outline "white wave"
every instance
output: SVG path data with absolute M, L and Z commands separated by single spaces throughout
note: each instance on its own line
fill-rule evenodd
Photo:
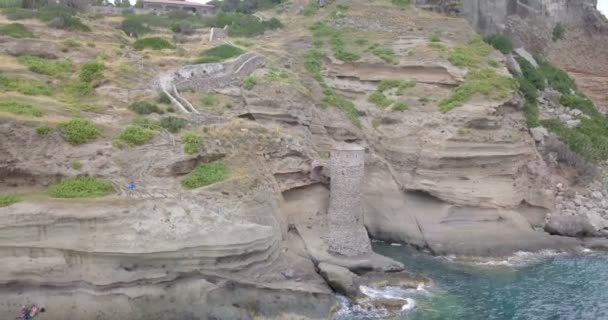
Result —
M 401 312 L 407 312 L 413 310 L 416 306 L 416 302 L 415 300 L 410 298 L 406 298 L 406 304 L 404 304 L 401 308 Z
M 394 246 L 398 246 L 399 247 L 403 245 L 400 243 L 392 243 L 389 245 Z

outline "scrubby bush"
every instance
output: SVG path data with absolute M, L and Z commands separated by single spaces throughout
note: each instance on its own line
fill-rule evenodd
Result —
M 492 51 L 492 47 L 486 43 L 479 37 L 475 37 L 474 39 L 470 41 L 468 45 L 455 47 L 451 52 L 448 59 L 453 65 L 461 67 L 475 67 L 480 65 L 488 56 Z
M 573 109 L 579 109 L 584 113 L 590 116 L 599 118 L 603 117 L 601 113 L 596 109 L 592 101 L 586 97 L 578 96 L 580 95 L 562 95 L 560 98 L 560 104 L 566 107 Z
M 80 98 L 92 95 L 93 94 L 93 90 L 92 86 L 88 83 L 87 83 L 80 81 L 75 81 L 66 85 L 64 90 L 66 94 L 72 97 L 76 98 Z
M 51 129 L 48 125 L 41 125 L 37 127 L 36 126 L 35 132 L 36 130 L 37 135 L 42 136 L 46 136 L 50 133 Z
M 484 95 L 497 100 L 506 98 L 513 90 L 517 89 L 517 84 L 512 78 L 498 74 L 495 70 L 487 68 L 486 69 L 470 71 L 465 80 L 450 96 L 442 100 L 439 105 L 442 112 L 447 112 L 454 108 L 462 105 L 478 94 Z
M 196 61 L 196 63 L 210 63 L 221 62 L 227 59 L 238 56 L 246 52 L 241 49 L 237 47 L 228 44 L 224 44 L 219 46 L 203 51 L 200 57 Z
M 263 21 L 258 18 L 254 16 L 248 15 L 241 15 L 241 17 L 233 22 L 228 29 L 228 35 L 232 37 L 251 37 L 263 34 L 268 30 L 273 30 L 284 27 L 283 25 L 279 20 L 275 18 L 265 21 Z
M 157 101 L 158 103 L 165 104 L 171 104 L 171 100 L 169 96 L 163 91 L 161 91 L 158 96 Z
M 39 117 L 43 116 L 43 111 L 39 108 L 30 104 L 20 102 L 11 100 L 0 101 L 0 113 L 3 112 L 18 115 L 24 116 Z
M 175 33 L 186 34 L 184 35 L 189 35 L 193 34 L 196 30 L 195 26 L 187 22 L 176 22 L 178 23 L 174 23 L 171 27 L 171 30 Z
M 19 197 L 13 194 L 0 194 L 0 207 L 5 207 L 11 205 L 20 201 Z
M 546 86 L 545 77 L 540 73 L 538 69 L 533 66 L 528 60 L 518 57 L 516 59 L 520 66 L 524 77 L 531 83 L 539 90 L 544 90 Z
M 380 46 L 376 45 L 374 45 L 370 47 L 369 51 L 376 56 L 381 59 L 388 63 L 393 64 L 397 64 L 395 52 L 390 48 Z
M 553 29 L 552 34 L 552 38 L 554 42 L 555 42 L 564 38 L 566 31 L 565 27 L 560 23 L 558 22 Z
M 93 177 L 71 177 L 64 179 L 60 182 L 49 187 L 48 192 L 51 197 L 60 198 L 83 198 L 100 197 L 108 195 L 114 192 L 114 189 L 110 181 Z
M 406 7 L 410 5 L 411 4 L 411 0 L 391 0 L 392 3 L 398 6 L 402 7 Z
M 429 40 L 434 43 L 441 42 L 441 33 L 439 32 L 433 32 L 430 37 Z
M 71 167 L 75 170 L 80 170 L 83 166 L 83 165 L 80 161 L 76 160 L 75 160 L 71 162 Z
M 538 93 L 537 89 L 529 80 L 524 77 L 518 77 L 517 80 L 518 80 L 520 92 L 522 93 L 528 103 L 535 103 L 537 99 L 538 95 Z
M 17 61 L 27 67 L 31 71 L 37 73 L 48 75 L 54 77 L 64 77 L 69 75 L 73 71 L 73 67 L 72 63 L 68 60 L 53 60 L 32 56 L 20 56 Z
M 20 20 L 31 19 L 36 18 L 37 14 L 37 12 L 33 10 L 29 10 L 21 8 L 15 7 L 13 7 L 3 8 L 2 13 L 10 20 Z
M 213 95 L 206 95 L 201 98 L 201 103 L 205 106 L 213 106 L 217 104 L 218 102 L 217 98 Z
M 69 48 L 78 48 L 82 46 L 82 45 L 79 41 L 72 39 L 67 39 L 62 42 L 62 44 L 65 46 Z
M 313 16 L 318 12 L 319 8 L 318 1 L 314 0 L 310 0 L 308 4 L 303 8 L 302 13 L 303 15 L 308 17 Z
M 94 139 L 101 134 L 99 130 L 94 123 L 86 119 L 75 118 L 67 122 L 60 123 L 59 127 L 63 134 L 66 141 L 73 145 L 78 145 L 86 143 Z
M 195 168 L 189 175 L 182 179 L 181 183 L 185 188 L 192 189 L 198 188 L 210 185 L 225 180 L 229 175 L 229 169 L 225 162 L 221 161 L 216 161 L 214 162 L 202 164 Z
M 50 27 L 72 31 L 76 31 L 89 32 L 91 31 L 90 27 L 86 25 L 78 18 L 73 16 L 65 15 L 61 15 L 51 20 L 48 24 Z
M 133 45 L 136 50 L 150 49 L 154 50 L 171 49 L 175 49 L 175 46 L 167 40 L 159 37 L 151 37 L 147 38 L 138 39 Z
M 492 46 L 496 49 L 505 54 L 510 54 L 513 50 L 513 44 L 511 40 L 508 36 L 505 35 L 500 33 L 496 33 L 485 38 L 484 41 Z
M 139 102 L 135 102 L 128 106 L 128 109 L 131 111 L 141 115 L 145 115 L 153 113 L 162 113 L 161 109 L 156 105 L 146 101 L 137 101 Z
M 0 90 L 5 91 L 15 91 L 27 95 L 51 95 L 51 90 L 49 86 L 44 82 L 24 78 L 15 76 L 5 76 L 0 74 Z
M 527 102 L 525 106 L 525 111 L 527 123 L 528 127 L 531 128 L 539 127 L 540 126 L 539 117 L 539 110 L 538 105 L 536 101 L 532 102 Z
M 149 129 L 144 128 L 140 126 L 134 125 L 129 125 L 121 131 L 117 139 L 129 145 L 141 145 L 145 144 L 151 140 L 155 135 L 156 131 Z
M 27 29 L 23 24 L 17 23 L 11 23 L 13 24 L 9 24 L 0 26 L 0 34 L 9 36 L 15 38 L 34 38 L 35 36 L 32 32 Z
M 570 149 L 569 147 L 554 136 L 550 136 L 545 142 L 545 151 L 550 152 L 554 152 L 557 156 L 557 161 L 565 164 L 577 170 L 579 182 L 587 182 L 591 181 L 598 176 L 599 171 L 596 165 L 586 160 L 578 154 Z
M 257 84 L 257 78 L 254 76 L 248 76 L 243 79 L 243 87 L 248 90 L 250 90 L 254 88 Z
M 387 98 L 383 93 L 379 91 L 375 91 L 369 96 L 368 101 L 374 104 L 378 107 L 382 109 L 384 109 L 390 106 L 393 102 L 393 101 Z
M 538 69 L 540 73 L 546 80 L 549 86 L 563 94 L 571 94 L 577 91 L 576 82 L 563 70 L 554 66 L 548 62 L 538 58 L 539 62 L 539 67 Z
M 125 18 L 121 23 L 121 27 L 120 27 L 125 33 L 127 35 L 131 37 L 137 37 L 145 34 L 151 31 L 151 29 L 145 25 L 142 21 L 134 19 Z
M 194 133 L 190 132 L 186 132 L 183 137 L 184 151 L 187 154 L 194 154 L 199 152 L 202 144 L 202 138 Z
M 409 107 L 407 103 L 402 101 L 395 102 L 392 108 L 393 111 L 404 111 L 408 109 Z
M 79 75 L 79 80 L 85 83 L 90 83 L 103 77 L 104 64 L 96 61 L 90 61 L 83 65 Z
M 141 127 L 147 129 L 154 130 L 158 130 L 161 128 L 160 121 L 155 120 L 142 117 L 138 117 L 140 118 L 137 118 L 132 121 L 132 125 Z
M 160 125 L 164 128 L 173 133 L 177 133 L 178 132 L 188 124 L 187 120 L 185 119 L 173 116 L 166 116 L 168 117 L 163 117 L 160 121 Z

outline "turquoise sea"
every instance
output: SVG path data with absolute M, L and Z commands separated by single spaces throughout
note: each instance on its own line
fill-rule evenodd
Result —
M 579 255 L 537 254 L 518 254 L 507 261 L 497 261 L 486 263 L 462 263 L 443 257 L 434 257 L 404 246 L 393 246 L 383 243 L 376 243 L 374 247 L 376 252 L 403 262 L 409 271 L 426 275 L 433 280 L 434 284 L 424 290 L 413 290 L 405 295 L 415 301 L 415 309 L 395 315 L 383 315 L 379 312 L 370 312 L 351 305 L 342 318 L 347 319 L 474 320 L 595 320 L 608 319 L 608 254 L 590 252 Z

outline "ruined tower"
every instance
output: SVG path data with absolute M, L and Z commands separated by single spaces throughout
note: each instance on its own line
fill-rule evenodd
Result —
M 334 147 L 331 153 L 330 166 L 331 185 L 330 204 L 328 214 L 328 229 L 327 240 L 330 252 L 348 256 L 355 256 L 371 252 L 371 244 L 364 226 L 363 215 L 363 209 L 361 201 L 361 185 L 364 175 L 365 151 L 361 146 L 344 144 Z

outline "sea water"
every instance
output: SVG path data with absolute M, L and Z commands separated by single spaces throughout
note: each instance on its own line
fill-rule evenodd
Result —
M 393 246 L 383 243 L 375 243 L 374 248 L 376 252 L 390 257 L 403 263 L 408 271 L 426 275 L 434 281 L 432 286 L 400 293 L 390 289 L 385 292 L 368 292 L 370 296 L 399 295 L 404 301 L 404 310 L 397 314 L 391 314 L 383 310 L 350 305 L 346 302 L 340 316 L 343 319 L 473 320 L 608 320 L 608 255 L 594 252 L 586 252 L 579 255 L 567 255 L 548 252 L 534 254 L 519 253 L 503 261 L 471 262 L 460 262 L 456 259 L 441 257 L 434 257 L 404 246 Z

